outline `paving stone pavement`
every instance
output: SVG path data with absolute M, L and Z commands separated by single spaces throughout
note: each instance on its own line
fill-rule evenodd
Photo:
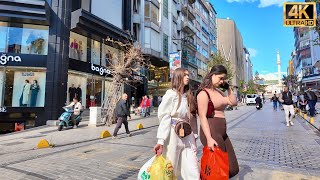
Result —
M 139 169 L 147 160 L 153 156 L 152 148 L 156 141 L 157 124 L 158 120 L 154 117 L 138 121 L 144 124 L 146 128 L 138 131 L 133 131 L 133 137 L 129 138 L 122 134 L 119 139 L 90 139 L 87 133 L 95 133 L 94 129 L 104 129 L 87 127 L 60 132 L 47 130 L 37 130 L 37 133 L 33 132 L 33 137 L 29 134 L 17 134 L 0 137 L 0 179 L 97 179 L 110 179 L 114 180 L 131 179 L 136 179 Z M 237 110 L 226 112 L 228 127 L 228 134 L 234 146 L 240 165 L 240 174 L 232 179 L 284 179 L 288 180 L 295 179 L 320 179 L 320 151 L 320 146 L 317 141 L 320 139 L 319 135 L 302 119 L 295 118 L 295 126 L 290 127 L 286 127 L 284 121 L 284 115 L 283 111 L 275 112 L 272 111 L 271 105 L 267 104 L 259 111 L 255 110 L 254 106 L 245 106 L 241 107 Z M 36 137 L 42 134 L 56 136 L 67 139 L 66 141 L 61 141 L 61 145 L 54 148 L 38 150 L 29 147 L 25 147 L 28 142 L 34 142 L 42 137 Z M 202 148 L 199 141 L 198 155 L 200 159 Z M 137 121 L 131 121 L 129 126 L 133 129 Z M 71 136 L 72 140 L 68 140 Z M 46 131 L 51 132 L 42 133 Z

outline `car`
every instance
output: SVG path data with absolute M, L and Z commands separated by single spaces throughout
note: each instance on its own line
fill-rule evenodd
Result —
M 256 104 L 256 103 L 255 99 L 260 95 L 257 94 L 247 94 L 246 97 L 246 105 L 255 104 Z

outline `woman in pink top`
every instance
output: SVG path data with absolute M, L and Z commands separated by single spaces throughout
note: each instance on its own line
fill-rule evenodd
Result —
M 203 145 L 207 146 L 213 150 L 213 146 L 218 146 L 222 151 L 228 152 L 229 166 L 229 176 L 230 178 L 234 176 L 239 172 L 239 168 L 236 156 L 233 147 L 229 138 L 226 132 L 226 121 L 224 113 L 224 110 L 227 105 L 231 105 L 233 106 L 237 105 L 237 101 L 236 96 L 233 92 L 231 87 L 226 83 L 227 69 L 221 65 L 217 65 L 213 66 L 209 74 L 208 73 L 200 87 L 200 91 L 197 96 L 198 112 L 200 119 L 201 124 L 200 135 L 200 139 Z M 218 88 L 222 88 L 228 91 L 228 96 L 227 96 Z

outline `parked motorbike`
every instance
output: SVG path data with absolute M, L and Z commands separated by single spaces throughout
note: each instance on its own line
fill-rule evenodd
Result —
M 69 128 L 73 128 L 74 125 L 72 119 L 71 121 L 71 117 L 74 112 L 74 110 L 64 107 L 63 108 L 65 112 L 62 113 L 58 120 L 61 122 L 59 122 L 58 131 L 61 131 L 64 127 Z M 76 126 L 78 126 L 82 119 L 81 115 L 83 111 L 82 112 L 81 110 L 79 115 L 75 117 L 76 122 Z

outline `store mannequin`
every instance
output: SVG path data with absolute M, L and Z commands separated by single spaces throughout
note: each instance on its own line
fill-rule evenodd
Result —
M 38 82 L 37 80 L 34 80 L 32 85 L 31 86 L 31 98 L 30 107 L 36 107 L 37 97 L 38 93 L 40 89 L 40 85 L 39 87 Z
M 76 87 L 75 89 L 74 85 L 73 83 L 71 87 L 69 87 L 69 101 L 72 102 L 74 97 L 76 97 Z
M 76 90 L 76 97 L 77 97 L 79 101 L 81 101 L 82 93 L 81 85 L 80 84 Z
M 25 107 L 29 104 L 30 92 L 31 86 L 29 82 L 29 80 L 25 80 L 25 85 L 23 87 L 22 93 L 20 99 L 20 105 L 21 107 Z

